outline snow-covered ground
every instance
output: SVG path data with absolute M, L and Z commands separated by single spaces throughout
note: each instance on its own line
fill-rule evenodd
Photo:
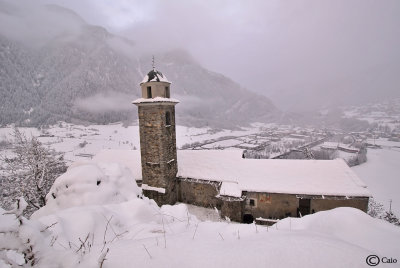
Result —
M 381 258 L 385 257 L 400 260 L 400 228 L 381 220 L 372 218 L 359 210 L 351 208 L 340 208 L 299 218 L 287 218 L 270 227 L 234 223 L 227 221 L 212 222 L 206 215 L 198 218 L 191 213 L 202 214 L 202 210 L 189 208 L 184 204 L 159 207 L 151 200 L 140 196 L 140 192 L 128 170 L 118 165 L 95 163 L 80 163 L 71 167 L 66 174 L 58 178 L 48 196 L 48 204 L 33 215 L 31 220 L 24 220 L 19 230 L 19 236 L 32 245 L 39 267 L 99 267 L 103 259 L 103 267 L 296 267 L 367 267 L 366 258 L 370 255 L 374 254 Z M 13 237 L 2 235 L 3 231 L 18 230 L 18 223 L 12 214 L 0 213 L 0 248 L 12 248 Z M 9 251 L 5 254 L 20 263 L 21 258 Z M 125 191 L 118 186 L 122 184 L 133 191 Z M 87 196 L 78 202 L 75 200 L 78 195 Z M 10 267 L 5 264 L 0 257 L 0 267 Z M 398 264 L 386 265 L 385 267 L 398 267 Z M 214 214 L 209 210 L 203 210 L 207 213 Z
M 299 218 L 287 218 L 270 227 L 233 223 L 219 218 L 218 211 L 180 204 L 159 208 L 153 201 L 142 197 L 130 171 L 120 165 L 108 163 L 84 163 L 103 149 L 139 149 L 139 135 L 138 126 L 125 127 L 121 125 L 95 126 L 79 126 L 62 123 L 44 133 L 31 128 L 22 130 L 29 135 L 43 135 L 39 139 L 53 148 L 66 153 L 67 160 L 79 162 L 72 164 L 66 174 L 58 178 L 48 196 L 48 204 L 34 215 L 31 220 L 27 220 L 20 236 L 36 243 L 36 254 L 39 258 L 40 267 L 98 267 L 104 253 L 109 249 L 102 267 L 261 267 L 366 267 L 366 257 L 372 254 L 398 260 L 396 264 L 380 264 L 389 267 L 400 267 L 400 228 L 378 219 L 374 219 L 359 210 L 348 208 L 340 208 Z M 368 162 L 353 168 L 379 202 L 389 208 L 389 199 L 393 199 L 392 210 L 400 216 L 399 182 L 400 144 L 383 140 L 375 140 L 383 149 L 368 149 Z M 265 130 L 265 126 L 255 125 L 251 128 L 235 131 L 177 127 L 177 142 L 179 147 L 185 144 L 232 136 L 237 138 L 219 141 L 224 146 L 235 145 L 237 140 L 252 145 L 259 132 Z M 0 208 L 0 248 L 11 247 L 10 238 L 3 235 L 3 230 L 17 229 L 18 223 L 12 215 L 4 214 Z M 0 140 L 7 139 L 11 129 L 1 128 Z M 0 257 L 0 267 L 8 267 Z M 6 256 L 12 256 L 13 252 L 7 251 Z M 15 260 L 19 263 L 21 257 L 15 256 Z M 258 137 L 268 142 L 270 138 Z M 219 146 L 218 141 L 211 146 Z
M 313 132 L 313 130 L 300 130 L 296 128 L 283 125 L 265 124 L 257 123 L 249 127 L 236 130 L 229 130 L 205 128 L 198 128 L 182 126 L 176 126 L 176 139 L 178 148 L 193 149 L 241 149 L 269 149 L 271 158 L 285 152 L 290 148 L 294 148 L 314 140 L 320 139 L 322 134 Z M 61 121 L 60 123 L 49 128 L 40 131 L 35 128 L 20 128 L 20 131 L 28 135 L 38 136 L 40 141 L 45 144 L 58 151 L 65 153 L 65 158 L 70 163 L 84 159 L 90 158 L 103 149 L 140 149 L 139 132 L 138 125 L 125 127 L 121 124 L 99 125 L 92 125 L 86 126 L 69 124 Z M 0 142 L 6 141 L 11 139 L 12 128 L 0 128 Z M 298 131 L 310 131 L 309 136 L 299 135 L 296 139 L 290 136 Z
M 392 209 L 395 214 L 399 216 L 400 214 L 400 142 L 392 142 L 385 139 L 376 139 L 375 143 L 382 146 L 382 149 L 368 149 L 367 158 L 367 162 L 352 168 L 361 179 L 367 184 L 369 189 L 376 200 L 384 205 L 384 206 L 388 211 L 389 209 L 390 200 L 392 200 Z M 374 144 L 373 140 L 367 142 Z
M 139 128 L 137 125 L 125 127 L 121 124 L 99 125 L 82 126 L 64 123 L 61 123 L 43 131 L 40 131 L 35 128 L 20 128 L 20 131 L 24 133 L 28 136 L 37 136 L 42 143 L 47 144 L 52 148 L 58 151 L 65 153 L 65 157 L 70 163 L 76 161 L 91 157 L 103 149 L 140 149 Z M 177 126 L 176 130 L 177 138 L 177 147 L 179 148 L 185 144 L 199 142 L 204 142 L 208 140 L 216 140 L 227 136 L 232 137 L 241 137 L 251 135 L 260 132 L 260 125 L 250 127 L 240 130 L 214 130 L 210 128 L 197 128 L 181 126 Z M 234 139 L 227 140 L 223 140 L 219 143 L 211 142 L 210 148 L 221 147 L 243 143 Z M 0 141 L 11 140 L 12 128 L 0 128 Z

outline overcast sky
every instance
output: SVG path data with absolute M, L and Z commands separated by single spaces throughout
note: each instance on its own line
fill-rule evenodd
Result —
M 188 50 L 204 67 L 227 75 L 248 89 L 269 95 L 296 90 L 306 89 L 322 90 L 332 84 L 351 80 L 355 83 L 362 83 L 365 74 L 377 69 L 391 72 L 388 83 L 392 86 L 400 82 L 400 0 L 394 0 L 265 0 L 250 0 L 246 1 L 224 0 L 207 1 L 203 0 L 84 0 L 40 0 L 44 2 L 57 4 L 73 9 L 89 23 L 103 26 L 111 32 L 124 35 L 135 41 L 140 48 L 147 48 L 149 52 L 178 47 Z

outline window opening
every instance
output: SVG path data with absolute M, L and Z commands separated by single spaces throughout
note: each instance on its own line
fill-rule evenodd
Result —
M 251 206 L 255 206 L 255 200 L 253 199 L 249 199 L 249 205 Z
M 170 98 L 170 88 L 169 87 L 165 87 L 165 96 L 166 98 Z
M 152 98 L 152 93 L 150 85 L 148 88 L 147 86 L 147 98 Z
M 165 115 L 166 125 L 166 126 L 170 126 L 171 124 L 171 116 L 169 111 L 167 111 Z

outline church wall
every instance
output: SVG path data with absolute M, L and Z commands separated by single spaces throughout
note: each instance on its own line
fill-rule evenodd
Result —
M 284 218 L 288 216 L 297 217 L 297 210 L 299 203 L 296 195 L 288 194 L 267 193 L 247 192 L 246 196 L 247 196 L 246 204 L 244 209 L 246 214 L 251 214 L 255 218 L 259 217 L 271 219 L 279 219 Z M 253 199 L 255 203 L 254 206 L 250 204 L 250 199 Z
M 289 216 L 294 217 L 298 217 L 299 199 L 296 194 L 263 193 L 251 192 L 247 192 L 246 204 L 244 210 L 244 214 L 250 214 L 255 218 L 260 217 L 270 219 L 281 219 Z M 327 196 L 323 198 L 320 196 L 307 196 L 310 200 L 310 213 L 327 210 L 339 207 L 351 207 L 359 209 L 367 213 L 368 205 L 368 197 L 358 197 L 347 199 L 344 197 L 331 197 Z M 250 199 L 254 200 L 254 205 L 250 205 Z
M 367 212 L 369 199 L 368 197 L 358 197 L 360 198 L 344 199 L 339 200 L 329 199 L 312 199 L 311 202 L 311 210 L 315 212 L 332 209 L 334 208 L 341 207 L 353 207 L 362 210 L 362 211 Z
M 243 214 L 244 210 L 245 202 L 244 200 L 222 200 L 221 215 L 222 218 L 228 217 L 230 220 L 238 222 L 242 222 L 243 218 Z
M 177 178 L 178 188 L 178 201 L 199 206 L 211 208 L 215 207 L 221 209 L 222 201 L 215 197 L 218 195 L 221 182 L 205 181 L 197 180 L 185 178 Z

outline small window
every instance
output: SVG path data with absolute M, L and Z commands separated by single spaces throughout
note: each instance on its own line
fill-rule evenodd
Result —
M 253 199 L 249 199 L 249 205 L 251 206 L 255 206 L 255 200 Z
M 152 98 L 152 93 L 150 85 L 148 88 L 147 86 L 147 98 Z
M 166 98 L 170 98 L 170 88 L 169 87 L 165 87 L 165 96 Z
M 166 121 L 166 126 L 170 126 L 171 124 L 171 116 L 169 111 L 167 111 L 165 115 L 165 121 L 166 119 L 165 123 Z

